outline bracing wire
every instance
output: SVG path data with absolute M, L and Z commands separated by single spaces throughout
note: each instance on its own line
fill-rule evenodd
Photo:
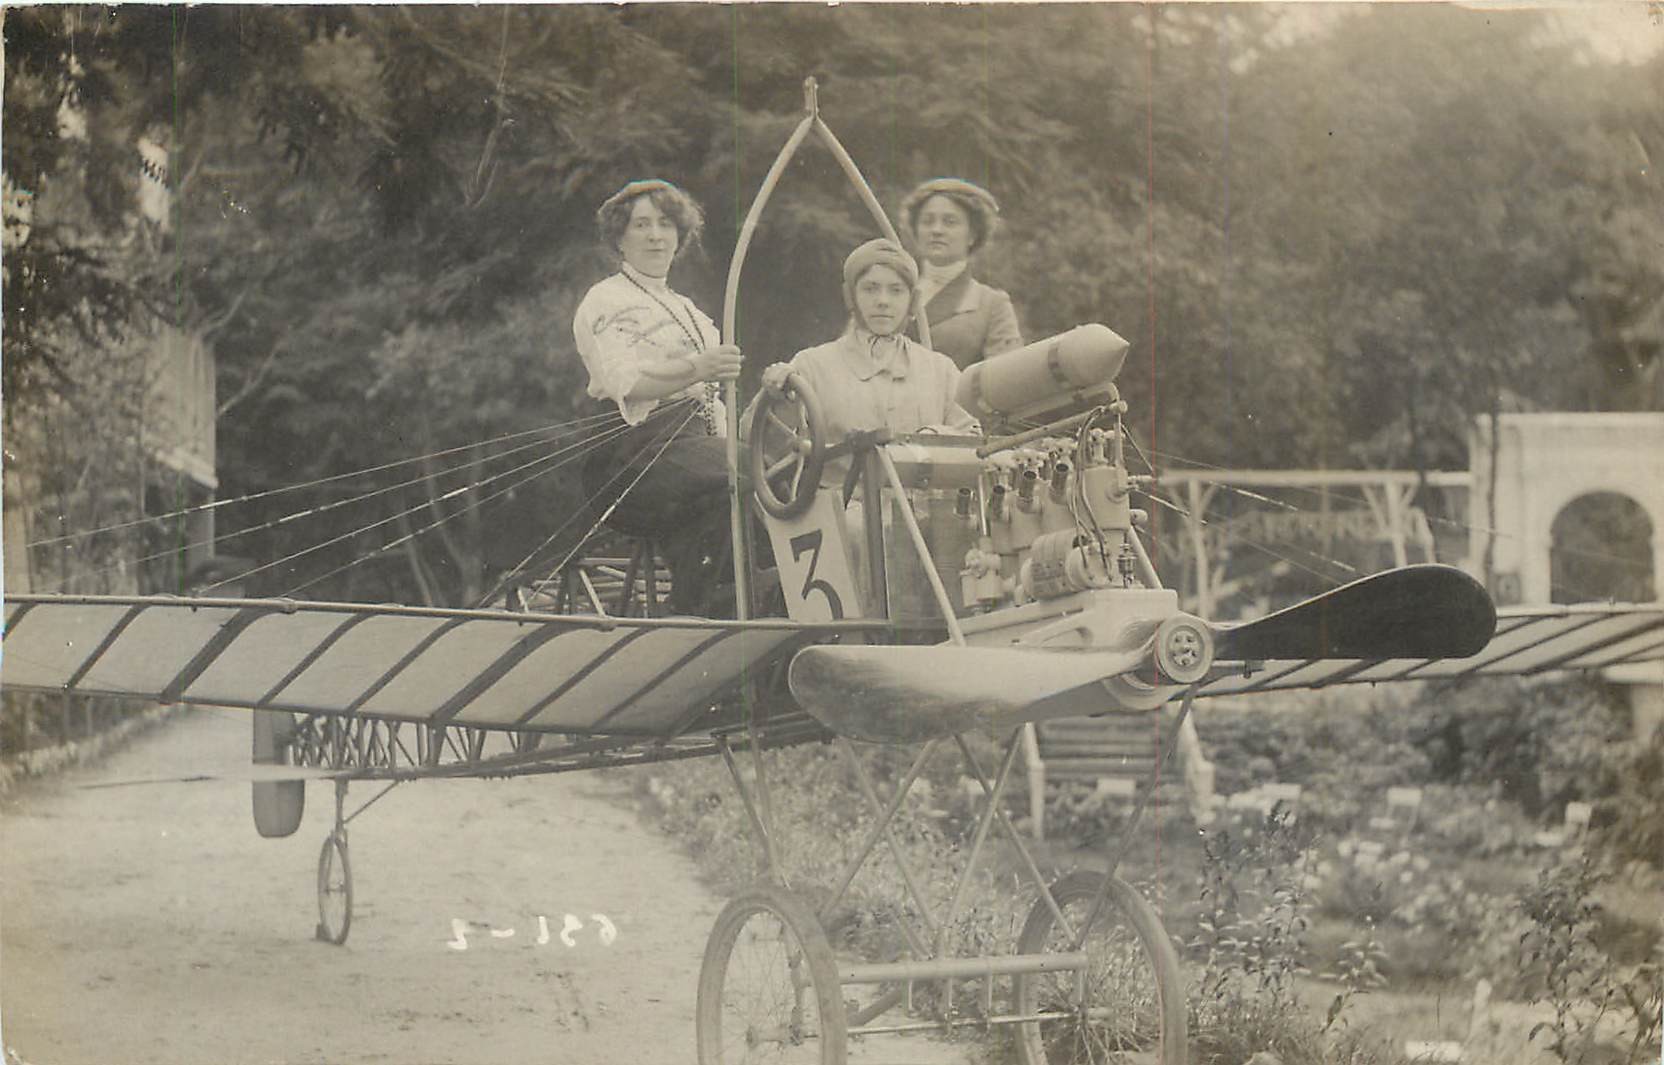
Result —
M 642 467 L 631 481 L 576 543 L 563 559 L 551 569 L 550 573 L 557 576 L 585 545 L 648 471 L 662 456 L 681 431 L 698 412 L 697 406 L 690 404 L 688 412 L 681 421 L 672 425 L 667 423 L 669 432 L 652 457 Z M 493 600 L 514 577 L 527 571 L 532 561 L 570 526 L 574 520 L 619 479 L 628 468 L 628 463 L 624 463 L 591 495 L 558 527 L 517 564 L 505 572 L 477 605 L 482 607 Z M 533 593 L 540 592 L 556 577 L 550 576 L 534 584 Z M 642 453 L 654 445 L 650 443 L 641 449 Z
M 40 547 L 77 539 L 82 539 L 139 525 L 209 512 L 239 504 L 389 470 L 446 456 L 479 447 L 486 447 L 526 436 L 569 429 L 576 431 L 599 423 L 610 415 L 587 416 L 569 421 L 516 432 L 379 465 L 225 499 L 216 500 L 190 507 L 42 539 L 29 542 L 28 547 Z
M 1254 540 L 1235 530 L 1224 528 L 1227 537 L 1331 585 L 1338 586 L 1343 580 L 1315 569 L 1265 544 Z M 1361 574 L 1357 568 L 1341 560 L 1305 548 L 1294 548 L 1320 562 L 1355 576 Z M 1125 437 L 1147 468 L 1154 472 L 1155 468 L 1150 456 L 1154 454 L 1186 461 L 1176 456 L 1163 454 L 1152 449 L 1148 454 L 1129 430 Z M 1299 512 L 1300 508 L 1286 502 L 1246 490 L 1239 490 L 1239 494 L 1278 508 Z M 1190 512 L 1150 492 L 1148 497 L 1190 518 Z M 1196 520 L 1205 522 L 1205 515 L 1195 515 Z M 1235 490 L 1236 486 L 1220 485 L 1220 487 Z
M 1265 544 L 1256 541 L 1235 530 L 1225 529 L 1225 535 L 1233 540 L 1331 584 L 1342 584 L 1342 579 L 1325 574 Z M 1200 471 L 1215 470 L 1223 472 L 1224 468 L 1153 448 L 1146 452 L 1129 431 L 1127 440 L 1150 472 L 1156 471 L 1151 456 L 1186 465 L 1191 469 Z M 1231 495 L 1285 511 L 1301 513 L 1303 508 L 1290 502 L 1221 481 L 1212 484 Z M 1620 557 L 1610 553 L 1556 546 L 1555 552 L 1568 556 L 1607 562 L 1635 571 L 1645 571 L 1649 565 L 1646 561 Z M 1492 530 L 1482 525 L 1428 515 L 1426 519 L 1430 524 L 1516 540 L 1521 538 L 1521 534 L 1502 530 Z M 1352 575 L 1361 573 L 1357 567 L 1315 551 L 1295 547 L 1316 560 Z M 1150 491 L 1144 494 L 1154 503 L 1186 517 L 1193 516 L 1187 509 Z M 1287 492 L 1318 498 L 1324 495 L 1320 490 L 1304 486 L 1287 486 Z M 1012 419 L 1012 424 L 1023 429 L 1038 428 L 1041 423 L 1026 419 Z M 1331 490 L 1330 496 L 1353 502 L 1363 502 L 1356 496 Z M 1203 515 L 1195 515 L 1204 524 L 1209 524 Z
M 434 529 L 457 516 L 453 514 L 440 517 L 350 561 L 309 579 L 282 593 L 288 596 L 378 557 Z M 550 473 L 630 428 L 622 425 L 575 446 L 578 450 L 576 454 L 544 467 L 490 494 L 477 502 L 475 506 L 482 507 L 526 484 Z M 466 485 L 419 504 L 356 531 L 313 546 L 256 568 L 250 574 L 277 566 L 350 537 L 397 520 L 446 500 L 479 485 Z M 555 456 L 546 456 L 491 478 L 496 481 L 505 476 L 536 466 Z
M 1641 559 L 1626 558 L 1606 552 L 1560 546 L 1551 548 L 1554 553 L 1590 560 L 1610 563 L 1638 571 L 1650 570 L 1650 563 Z M 1494 535 L 1502 539 L 1524 539 L 1520 534 L 1502 530 L 1495 530 L 1485 526 L 1460 522 L 1452 519 L 1427 516 L 1426 520 L 1431 524 L 1446 526 L 1466 532 L 1477 531 L 1486 535 Z
M 1426 515 L 1426 520 L 1431 524 L 1466 532 L 1475 532 L 1510 540 L 1522 540 L 1522 534 L 1477 523 Z M 1648 569 L 1648 563 L 1603 552 L 1571 548 L 1555 547 L 1555 551 L 1566 555 L 1611 563 L 1638 570 Z M 1217 482 L 1212 482 L 1220 489 L 1235 495 L 1290 511 L 1299 512 L 1301 508 L 1283 500 L 1274 499 L 1238 486 Z M 1191 469 L 1199 471 L 1224 471 L 1222 467 L 1204 463 L 1174 454 L 1151 449 L 1150 454 L 1172 461 L 1187 463 Z M 1304 496 L 1321 497 L 1319 490 L 1304 486 L 1288 486 L 1287 491 Z M 1335 494 L 1342 499 L 1355 502 L 1358 498 L 1342 492 Z
M 474 483 L 463 485 L 389 516 L 240 573 L 208 584 L 205 588 L 211 588 L 269 570 L 405 517 L 420 510 L 456 497 L 470 490 L 510 476 L 536 466 L 548 464 L 544 473 L 559 467 L 576 457 L 567 453 L 575 451 L 582 455 L 584 449 L 597 443 L 599 438 L 591 438 L 578 444 L 567 446 Z
M 1329 583 L 1338 585 L 1341 580 L 1316 571 L 1298 561 L 1236 531 L 1225 528 L 1225 536 Z M 1556 546 L 1554 551 L 1563 555 L 1611 563 L 1635 571 L 1646 571 L 1649 563 L 1635 559 L 1628 559 L 1608 553 Z M 1477 532 L 1512 540 L 1522 539 L 1520 534 L 1502 530 L 1493 530 L 1483 525 L 1424 515 L 1427 522 L 1467 532 Z M 1301 512 L 1301 507 L 1234 485 L 1213 481 L 1217 488 L 1238 496 L 1297 513 Z M 1345 571 L 1351 578 L 1362 574 L 1359 569 L 1341 560 L 1311 550 L 1295 547 L 1319 561 Z M 1151 449 L 1150 453 L 1170 460 L 1189 463 L 1196 470 L 1218 470 L 1222 468 Z M 1287 486 L 1290 492 L 1308 496 L 1321 496 L 1319 490 L 1303 486 Z M 1568 588 L 1583 600 L 1600 599 L 1581 589 Z M 1152 494 L 1151 498 L 1183 513 L 1189 513 Z M 1153 464 L 1134 440 L 1141 458 L 1153 469 Z M 1356 498 L 1343 492 L 1339 497 L 1353 502 Z
M 261 524 L 172 547 L 135 558 L 121 560 L 87 571 L 93 574 L 111 571 L 127 565 L 137 565 L 175 555 L 182 551 L 208 547 L 218 547 L 237 538 L 278 527 L 420 484 L 426 481 L 465 469 L 474 464 L 474 459 L 390 485 L 284 515 Z M 489 460 L 499 460 L 535 448 L 540 448 L 561 438 L 556 436 L 526 443 L 485 456 Z M 489 483 L 490 477 L 474 484 L 476 486 Z M 166 516 L 157 515 L 149 520 L 160 520 Z M 582 431 L 574 428 L 573 433 Z
M 648 461 L 619 495 L 608 506 L 578 541 L 550 572 L 556 573 L 565 568 L 629 493 L 677 437 L 680 431 L 698 412 L 698 407 L 690 404 L 688 413 L 667 436 L 653 457 Z M 609 487 L 622 472 L 622 468 L 609 479 L 604 487 Z M 547 580 L 538 586 L 539 590 L 548 583 Z M 569 518 L 567 524 L 573 519 Z
M 1292 558 L 1279 554 L 1269 546 L 1251 539 L 1237 531 L 1224 527 L 1224 536 L 1267 554 L 1291 566 L 1298 567 L 1315 576 L 1328 580 L 1333 579 L 1303 566 Z M 1150 491 L 1147 496 L 1152 502 L 1186 518 L 1190 518 L 1194 515 L 1190 510 Z M 1321 560 L 1335 565 L 1357 574 L 1357 569 L 1339 560 L 1316 555 Z M 1204 517 L 1199 516 L 1197 519 L 1204 527 L 1213 525 Z

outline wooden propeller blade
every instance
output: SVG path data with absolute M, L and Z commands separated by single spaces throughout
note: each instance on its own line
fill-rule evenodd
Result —
M 1235 626 L 1215 626 L 1216 660 L 1459 658 L 1474 655 L 1490 641 L 1496 629 L 1496 609 L 1484 587 L 1465 572 L 1450 566 L 1428 564 L 1405 567 L 1371 575 L 1257 620 Z
M 1147 666 L 1146 650 L 1077 651 L 953 646 L 867 646 L 837 645 L 807 647 L 794 658 L 788 679 L 796 700 L 824 725 L 841 735 L 868 742 L 905 743 L 980 728 L 1009 728 L 1030 719 L 1024 715 L 1045 699 Z M 1100 709 L 1111 709 L 1115 703 L 1106 691 Z

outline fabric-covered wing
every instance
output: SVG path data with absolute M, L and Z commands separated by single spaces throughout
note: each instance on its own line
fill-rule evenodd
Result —
M 738 622 L 697 619 L 637 619 L 262 600 L 101 597 L 15 596 L 5 602 L 5 631 L 0 647 L 0 684 L 13 689 L 127 696 L 169 702 L 371 717 L 428 724 L 664 739 L 732 723 L 712 708 L 772 663 L 841 626 L 805 626 L 778 619 Z
M 1500 608 L 1497 612 L 1496 633 L 1484 647 L 1471 657 L 1435 659 L 1323 659 L 1269 660 L 1252 663 L 1251 672 L 1229 672 L 1204 682 L 1199 695 L 1227 695 L 1298 688 L 1314 688 L 1343 683 L 1454 679 L 1472 676 L 1537 674 L 1558 670 L 1594 669 L 1634 663 L 1664 661 L 1664 604 L 1582 604 L 1565 606 Z

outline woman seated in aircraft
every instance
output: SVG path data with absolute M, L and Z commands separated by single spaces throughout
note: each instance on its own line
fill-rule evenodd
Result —
M 1010 295 L 973 279 L 969 267 L 969 258 L 985 246 L 999 224 L 999 208 L 993 196 L 978 186 L 958 178 L 939 178 L 919 184 L 901 203 L 900 217 L 904 233 L 923 260 L 920 294 L 934 348 L 950 357 L 961 370 L 974 363 L 1023 345 Z
M 798 352 L 788 363 L 775 363 L 763 372 L 763 387 L 779 389 L 793 372 L 801 376 L 815 396 L 827 443 L 836 443 L 854 432 L 886 429 L 898 434 L 934 430 L 960 435 L 980 432 L 976 420 L 953 399 L 961 372 L 950 358 L 907 337 L 903 332 L 918 308 L 918 270 L 913 260 L 897 243 L 879 238 L 858 246 L 846 259 L 842 273 L 843 298 L 851 317 L 836 340 Z M 844 545 L 858 588 L 868 588 L 869 575 L 860 495 L 845 508 Z M 847 454 L 824 464 L 820 486 L 822 491 L 841 492 L 852 462 Z
M 837 442 L 852 432 L 885 429 L 902 434 L 929 428 L 960 434 L 979 432 L 975 419 L 954 400 L 960 370 L 950 358 L 905 336 L 903 330 L 916 313 L 919 276 L 914 260 L 893 241 L 875 239 L 857 247 L 843 265 L 843 297 L 851 316 L 842 334 L 835 340 L 799 352 L 787 363 L 775 363 L 763 372 L 763 386 L 779 388 L 793 371 L 802 375 L 815 396 L 828 443 Z M 841 486 L 850 464 L 847 457 L 827 463 L 822 479 L 824 486 Z
M 630 182 L 600 205 L 597 221 L 603 247 L 620 261 L 618 272 L 593 285 L 579 305 L 573 325 L 574 340 L 588 372 L 588 412 L 608 415 L 593 431 L 581 476 L 587 498 L 610 526 L 629 535 L 655 538 L 671 567 L 670 606 L 677 614 L 707 613 L 722 572 L 729 542 L 725 414 L 719 386 L 738 377 L 742 355 L 736 346 L 723 344 L 712 320 L 666 283 L 671 265 L 699 239 L 704 217 L 698 204 L 676 185 L 657 179 Z

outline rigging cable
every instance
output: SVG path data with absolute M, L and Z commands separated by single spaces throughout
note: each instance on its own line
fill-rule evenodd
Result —
M 33 548 L 120 530 L 138 525 L 212 511 L 237 504 L 314 487 L 446 456 L 478 447 L 484 447 L 530 435 L 589 427 L 586 423 L 598 423 L 608 416 L 603 414 L 516 432 L 375 466 L 224 499 L 99 527 L 32 541 L 27 546 Z
M 447 468 L 420 475 L 411 479 L 280 516 L 263 523 L 227 533 L 217 533 L 210 538 L 177 545 L 134 558 L 122 559 L 82 572 L 82 576 L 102 573 L 129 565 L 136 566 L 198 548 L 219 546 L 237 538 L 319 515 L 354 503 L 361 502 L 466 469 L 481 460 L 471 460 Z M 500 459 L 554 442 L 557 437 L 523 444 L 486 456 L 484 461 Z M 498 474 L 475 482 L 475 487 L 487 483 Z M 159 521 L 167 516 L 157 515 L 148 520 Z
M 288 596 L 386 553 L 459 516 L 459 514 L 444 515 L 427 524 L 346 563 L 309 579 L 282 594 Z M 419 504 L 364 528 L 258 567 L 249 574 L 268 569 L 344 539 L 399 519 L 453 497 L 478 485 L 466 485 Z M 472 509 L 480 508 L 530 482 L 544 476 L 575 458 L 592 450 L 611 436 L 621 434 L 627 425 L 576 446 L 578 453 L 528 475 L 472 504 Z M 492 480 L 532 467 L 552 456 L 548 456 L 495 476 Z
M 613 512 L 618 505 L 629 493 L 677 437 L 682 429 L 700 410 L 698 405 L 690 403 L 689 413 L 671 431 L 652 458 L 648 461 L 625 488 L 551 571 L 551 575 L 534 585 L 533 594 L 540 592 L 565 568 Z M 522 568 L 574 520 L 570 517 L 556 531 L 533 551 L 532 555 L 521 563 Z M 608 488 L 628 467 L 622 466 L 601 488 Z M 490 594 L 494 596 L 507 580 L 506 576 Z M 594 498 L 584 500 L 586 504 L 600 495 L 599 491 Z M 582 512 L 582 508 L 574 511 L 573 517 Z
M 540 465 L 549 464 L 543 469 L 488 497 L 494 499 L 502 494 L 564 465 L 577 456 L 566 453 L 576 451 L 579 456 L 598 442 L 594 439 L 564 447 L 556 451 L 476 482 L 463 485 L 387 517 L 255 567 L 232 577 L 227 577 L 204 586 L 210 588 L 235 580 L 243 579 L 364 533 L 476 488 Z

